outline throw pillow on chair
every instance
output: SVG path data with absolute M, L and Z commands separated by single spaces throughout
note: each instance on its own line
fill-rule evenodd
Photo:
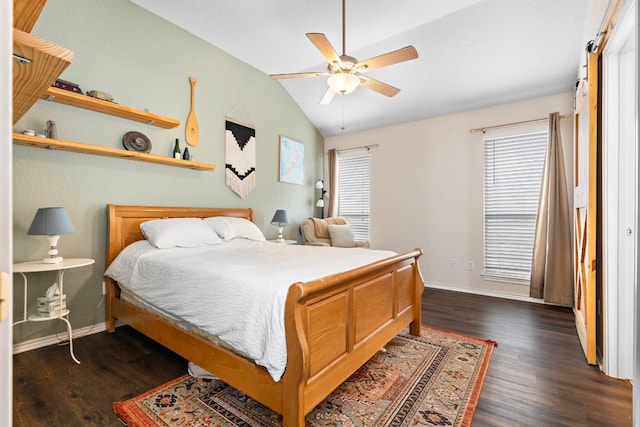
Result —
M 351 248 L 356 246 L 352 230 L 349 224 L 340 225 L 336 224 L 329 224 L 328 227 L 329 234 L 332 246 L 337 247 Z

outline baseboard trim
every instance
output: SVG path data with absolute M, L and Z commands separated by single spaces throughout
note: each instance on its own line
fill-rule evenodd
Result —
M 542 304 L 547 304 L 543 300 L 521 295 L 511 294 L 494 291 L 464 288 L 443 284 L 432 282 L 425 282 L 425 287 L 430 288 L 453 291 L 500 298 Z
M 66 331 L 58 334 L 34 339 L 15 344 L 13 346 L 13 354 L 16 354 L 60 343 L 64 343 L 69 339 Z M 106 329 L 106 322 L 96 324 L 73 330 L 72 335 L 74 340 L 79 338 L 85 336 L 105 331 Z

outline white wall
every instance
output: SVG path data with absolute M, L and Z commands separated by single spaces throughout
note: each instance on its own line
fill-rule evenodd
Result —
M 483 268 L 483 133 L 469 133 L 470 128 L 476 128 L 547 117 L 550 112 L 571 113 L 573 103 L 573 93 L 564 93 L 537 99 L 455 114 L 368 131 L 327 138 L 325 142 L 325 150 L 333 148 L 341 149 L 376 144 L 377 148 L 372 149 L 371 203 L 371 247 L 405 251 L 420 246 L 424 252 L 421 262 L 422 273 L 428 285 L 457 288 L 480 293 L 499 293 L 528 297 L 528 287 L 515 284 L 486 281 L 481 276 Z M 573 192 L 573 119 L 564 119 L 562 123 L 562 135 L 569 192 L 571 199 Z M 468 261 L 474 261 L 475 270 L 467 270 Z M 456 260 L 456 269 L 451 269 L 450 260 Z

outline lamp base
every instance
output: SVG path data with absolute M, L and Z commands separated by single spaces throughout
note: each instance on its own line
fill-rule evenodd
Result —
M 57 256 L 55 257 L 47 257 L 42 260 L 43 263 L 50 264 L 55 264 L 59 263 L 63 261 L 63 257 Z

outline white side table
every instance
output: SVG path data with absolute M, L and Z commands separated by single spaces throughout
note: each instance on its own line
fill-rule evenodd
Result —
M 36 322 L 57 319 L 63 320 L 66 323 L 69 337 L 69 346 L 71 356 L 75 362 L 79 364 L 80 362 L 75 356 L 73 351 L 72 336 L 72 328 L 68 318 L 70 311 L 67 309 L 62 310 L 60 314 L 48 317 L 37 314 L 27 315 L 27 300 L 28 288 L 27 273 L 57 271 L 57 281 L 60 291 L 61 304 L 64 292 L 63 283 L 64 271 L 71 269 L 81 267 L 93 264 L 96 260 L 87 258 L 65 258 L 62 262 L 55 264 L 49 264 L 38 261 L 21 262 L 13 265 L 13 272 L 21 274 L 24 282 L 24 293 L 23 316 L 22 320 L 15 321 L 12 326 L 29 321 Z

